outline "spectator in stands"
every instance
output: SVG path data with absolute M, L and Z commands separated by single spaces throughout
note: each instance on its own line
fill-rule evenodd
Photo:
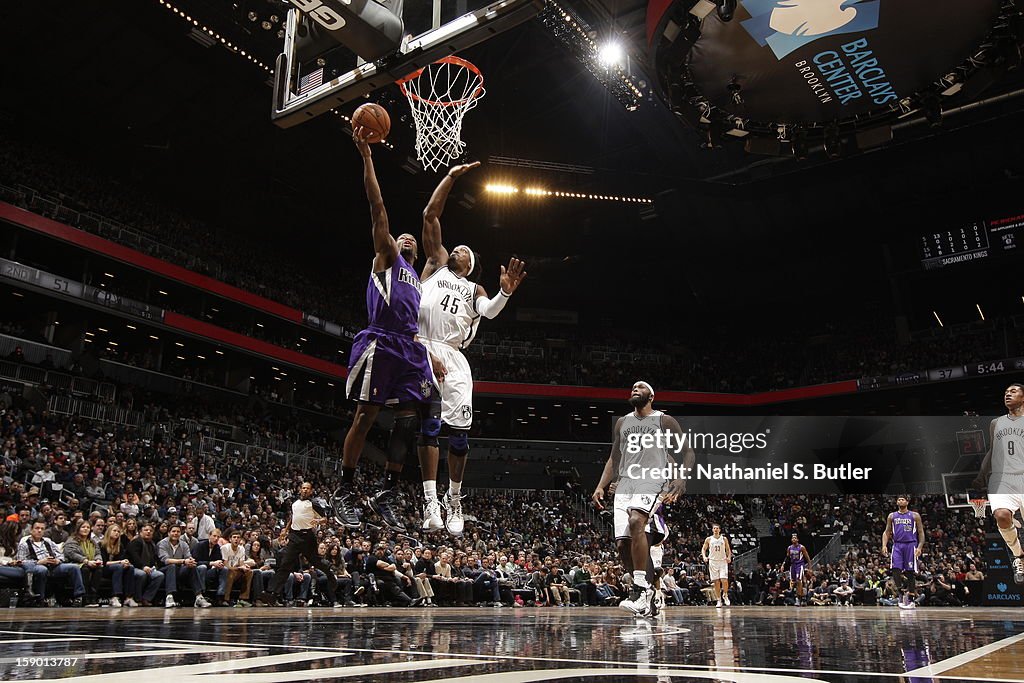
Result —
M 676 581 L 675 576 L 675 569 L 672 567 L 667 567 L 662 578 L 662 590 L 666 595 L 672 597 L 676 605 L 687 605 L 688 591 L 680 587 Z
M 89 516 L 92 524 L 92 539 L 95 544 L 100 545 L 106 537 L 107 522 L 98 511 Z M 119 525 L 119 535 L 123 533 L 123 527 Z
M 188 544 L 181 540 L 181 528 L 175 524 L 168 531 L 168 535 L 157 544 L 157 553 L 165 579 L 164 585 L 166 594 L 165 607 L 169 608 L 177 606 L 176 594 L 179 581 L 191 588 L 195 596 L 194 607 L 207 608 L 212 606 L 203 595 L 205 579 L 205 568 L 201 569 L 191 554 Z
M 258 594 L 262 594 L 264 587 L 269 587 L 271 581 L 273 577 L 274 571 L 271 561 L 276 567 L 276 560 L 273 553 L 268 546 L 264 546 L 265 538 L 258 537 L 251 541 L 247 549 L 248 557 L 254 561 L 254 567 L 256 574 L 254 577 L 254 587 L 258 587 L 259 591 Z
M 76 498 L 80 500 L 86 497 L 86 489 L 84 475 L 81 473 L 75 473 L 70 482 L 64 484 L 64 488 Z
M 199 540 L 205 540 L 209 538 L 216 525 L 213 519 L 208 513 L 209 508 L 207 503 L 204 501 L 197 506 L 196 525 L 196 535 Z
M 18 516 L 20 529 L 19 534 L 19 539 L 29 535 L 31 531 L 32 524 L 31 519 L 31 508 L 27 505 L 21 504 L 16 507 L 16 512 Z
M 106 496 L 104 487 L 101 481 L 98 477 L 93 477 L 91 480 L 90 485 L 85 488 L 85 496 L 90 500 L 98 502 L 104 500 Z
M 242 532 L 237 529 L 231 529 L 229 544 L 221 547 L 221 553 L 225 570 L 221 580 L 221 587 L 217 593 L 229 602 L 234 582 L 241 580 L 244 585 L 235 604 L 242 607 L 251 607 L 250 597 L 254 573 L 255 562 L 247 557 L 245 548 L 242 544 Z
M 127 556 L 134 569 L 134 578 L 135 600 L 143 606 L 151 606 L 158 592 L 162 589 L 165 579 L 164 574 L 156 568 L 159 558 L 153 538 L 154 534 L 154 526 L 147 522 L 140 529 L 137 537 L 129 542 L 127 546 Z
M 396 578 L 397 568 L 390 554 L 387 542 L 381 541 L 366 561 L 366 571 L 374 575 L 380 595 L 383 599 L 399 606 L 410 607 L 415 607 L 425 602 L 423 598 L 412 599 L 402 590 L 398 578 Z
M 119 507 L 120 511 L 124 514 L 125 518 L 137 518 L 139 515 L 141 510 L 140 505 L 140 499 L 138 494 L 132 492 L 130 493 L 125 493 L 123 497 L 124 499 Z
M 44 533 L 44 538 L 48 538 L 58 545 L 65 543 L 69 537 L 67 515 L 64 511 L 59 511 L 53 515 L 53 522 Z M 68 560 L 73 562 L 75 560 Z
M 139 535 L 139 526 L 137 520 L 134 518 L 126 516 L 123 527 L 123 534 L 127 541 L 130 542 L 134 541 Z M 155 531 L 155 526 L 153 530 Z
M 64 545 L 63 551 L 67 561 L 79 565 L 86 591 L 84 602 L 87 606 L 98 604 L 98 593 L 103 574 L 104 563 L 99 549 L 92 539 L 92 528 L 88 521 L 81 520 L 75 524 L 75 531 Z
M 580 564 L 572 574 L 570 580 L 572 587 L 580 593 L 581 605 L 597 606 L 597 598 L 595 584 L 587 563 L 580 562 Z
M 48 459 L 43 465 L 41 469 L 36 472 L 32 478 L 31 483 L 40 487 L 47 483 L 54 482 L 56 479 L 56 474 L 52 469 L 52 464 Z
M 848 607 L 852 605 L 852 597 L 854 592 L 849 575 L 845 572 L 843 572 L 838 583 L 833 591 L 833 595 L 836 600 L 837 604 Z
M 17 556 L 26 571 L 32 574 L 33 588 L 37 596 L 47 598 L 46 590 L 50 578 L 67 578 L 72 583 L 73 591 L 72 606 L 81 607 L 85 590 L 80 569 L 77 565 L 65 562 L 63 554 L 51 540 L 42 538 L 47 524 L 41 519 L 36 519 L 31 526 L 30 535 L 22 540 L 18 547 Z
M 107 526 L 104 538 L 100 544 L 101 558 L 104 564 L 104 575 L 112 577 L 112 590 L 111 607 L 121 607 L 122 603 L 129 608 L 139 606 L 133 597 L 134 584 L 135 580 L 132 564 L 127 555 L 127 542 L 123 542 L 121 526 L 115 523 Z
M 11 515 L 0 526 L 0 577 L 12 584 L 19 589 L 25 585 L 26 571 L 21 561 L 17 559 L 17 551 L 19 543 L 20 527 L 16 515 Z

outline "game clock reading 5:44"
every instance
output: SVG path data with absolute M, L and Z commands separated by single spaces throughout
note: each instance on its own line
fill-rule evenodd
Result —
M 984 375 L 988 374 L 1001 373 L 1006 371 L 1006 365 L 1004 361 L 994 361 L 996 362 L 980 363 L 968 366 L 968 373 L 974 375 Z

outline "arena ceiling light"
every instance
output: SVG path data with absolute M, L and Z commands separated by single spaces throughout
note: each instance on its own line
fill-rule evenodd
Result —
M 487 184 L 485 187 L 485 191 L 490 193 L 497 194 L 509 195 L 518 193 L 519 191 L 517 187 L 511 185 L 499 184 Z
M 171 2 L 164 0 L 158 0 L 159 4 L 199 30 L 218 41 L 227 49 L 245 58 L 262 69 L 267 73 L 273 73 L 273 69 L 251 54 L 248 54 L 238 46 L 198 20 L 177 7 Z M 256 22 L 259 18 L 256 12 L 250 11 L 247 16 L 251 22 Z
M 523 194 L 533 199 L 552 197 L 570 199 L 583 199 L 603 201 L 612 201 L 624 203 L 653 204 L 653 199 L 644 197 L 634 197 L 622 195 L 584 193 L 574 192 L 566 192 L 534 187 L 527 187 L 522 190 Z M 487 183 L 484 188 L 486 192 L 498 195 L 510 195 L 517 194 L 521 191 L 517 186 L 503 183 Z
M 621 63 L 605 63 L 602 59 L 603 46 L 599 46 L 591 36 L 594 32 L 590 26 L 574 9 L 555 0 L 547 0 L 545 9 L 538 15 L 542 24 L 554 38 L 561 42 L 586 69 L 629 111 L 636 110 L 644 94 L 637 82 Z M 624 49 L 620 46 L 625 58 Z
M 610 40 L 598 48 L 597 58 L 600 63 L 607 67 L 617 66 L 623 63 L 626 55 L 621 43 L 616 40 Z

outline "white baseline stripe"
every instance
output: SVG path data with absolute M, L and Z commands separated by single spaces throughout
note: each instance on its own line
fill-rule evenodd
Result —
M 330 653 L 318 652 L 299 652 L 250 658 L 225 659 L 198 664 L 151 668 L 145 671 L 146 680 L 177 681 L 184 677 L 202 674 L 218 674 L 224 672 L 255 667 L 266 667 L 310 661 L 352 656 L 349 652 Z M 117 681 L 136 682 L 140 676 L 140 672 L 135 670 L 97 674 L 41 680 L 51 680 L 64 682 L 91 681 Z M 303 671 L 305 679 L 309 679 L 309 671 Z M 189 654 L 188 650 L 181 650 L 181 654 Z
M 907 672 L 906 676 L 910 677 L 917 676 L 935 676 L 979 658 L 985 655 L 999 650 L 1024 639 L 1024 633 L 1015 635 L 966 652 L 936 663 Z
M 447 657 L 474 660 L 504 660 L 566 663 L 588 665 L 636 667 L 636 662 L 608 660 L 595 660 L 564 658 L 551 658 L 502 655 L 489 655 L 467 654 L 453 652 L 437 653 L 407 650 L 360 648 L 336 648 L 258 643 L 250 643 L 248 647 L 271 649 L 300 649 L 312 652 L 363 652 L 394 655 L 401 654 L 434 658 Z M 915 672 L 852 671 L 837 669 L 805 669 L 749 666 L 731 667 L 685 664 L 656 663 L 658 671 L 701 672 L 706 671 L 724 673 L 748 671 L 769 672 L 784 674 L 805 674 L 844 675 L 871 678 L 906 678 Z M 96 639 L 114 639 L 124 641 L 138 641 L 159 643 L 165 647 L 172 645 L 162 638 L 129 636 L 95 635 Z M 222 641 L 192 641 L 179 639 L 173 645 L 177 646 L 181 644 L 236 646 L 236 644 Z M 994 683 L 1019 683 L 1021 681 L 989 678 L 968 678 L 957 676 L 956 680 L 970 680 Z M 36 635 L 53 635 L 45 632 L 17 632 L 0 630 L 0 633 L 20 633 Z M 951 676 L 933 675 L 937 678 L 955 678 Z M 1010 638 L 1024 638 L 1023 633 Z M 638 671 L 632 667 L 631 672 Z
M 468 661 L 464 659 L 442 659 L 431 662 L 409 661 L 375 665 L 357 665 L 346 667 L 265 673 L 235 674 L 221 674 L 216 677 L 217 683 L 267 683 L 307 681 L 311 678 L 334 678 L 360 676 L 366 676 L 365 680 L 373 680 L 372 676 L 397 672 L 421 671 L 427 669 L 435 669 L 472 666 L 481 666 L 491 663 L 486 661 Z M 472 676 L 462 680 L 477 680 Z

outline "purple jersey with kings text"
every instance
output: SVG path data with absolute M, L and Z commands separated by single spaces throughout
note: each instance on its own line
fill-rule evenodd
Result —
M 370 274 L 366 292 L 366 301 L 369 320 L 368 329 L 411 336 L 418 334 L 418 319 L 421 295 L 420 279 L 409 263 L 399 254 L 394 264 L 384 271 Z
M 426 401 L 435 386 L 427 351 L 423 344 L 416 340 L 421 292 L 420 279 L 410 264 L 399 254 L 392 266 L 383 271 L 371 273 L 366 291 L 368 326 L 355 336 L 349 358 L 349 373 L 346 383 L 347 394 L 350 399 L 370 404 L 385 405 Z
M 915 550 L 918 543 L 918 537 L 914 513 L 908 511 L 904 513 L 897 511 L 890 515 L 893 531 L 892 568 L 907 571 L 917 571 L 917 566 Z

